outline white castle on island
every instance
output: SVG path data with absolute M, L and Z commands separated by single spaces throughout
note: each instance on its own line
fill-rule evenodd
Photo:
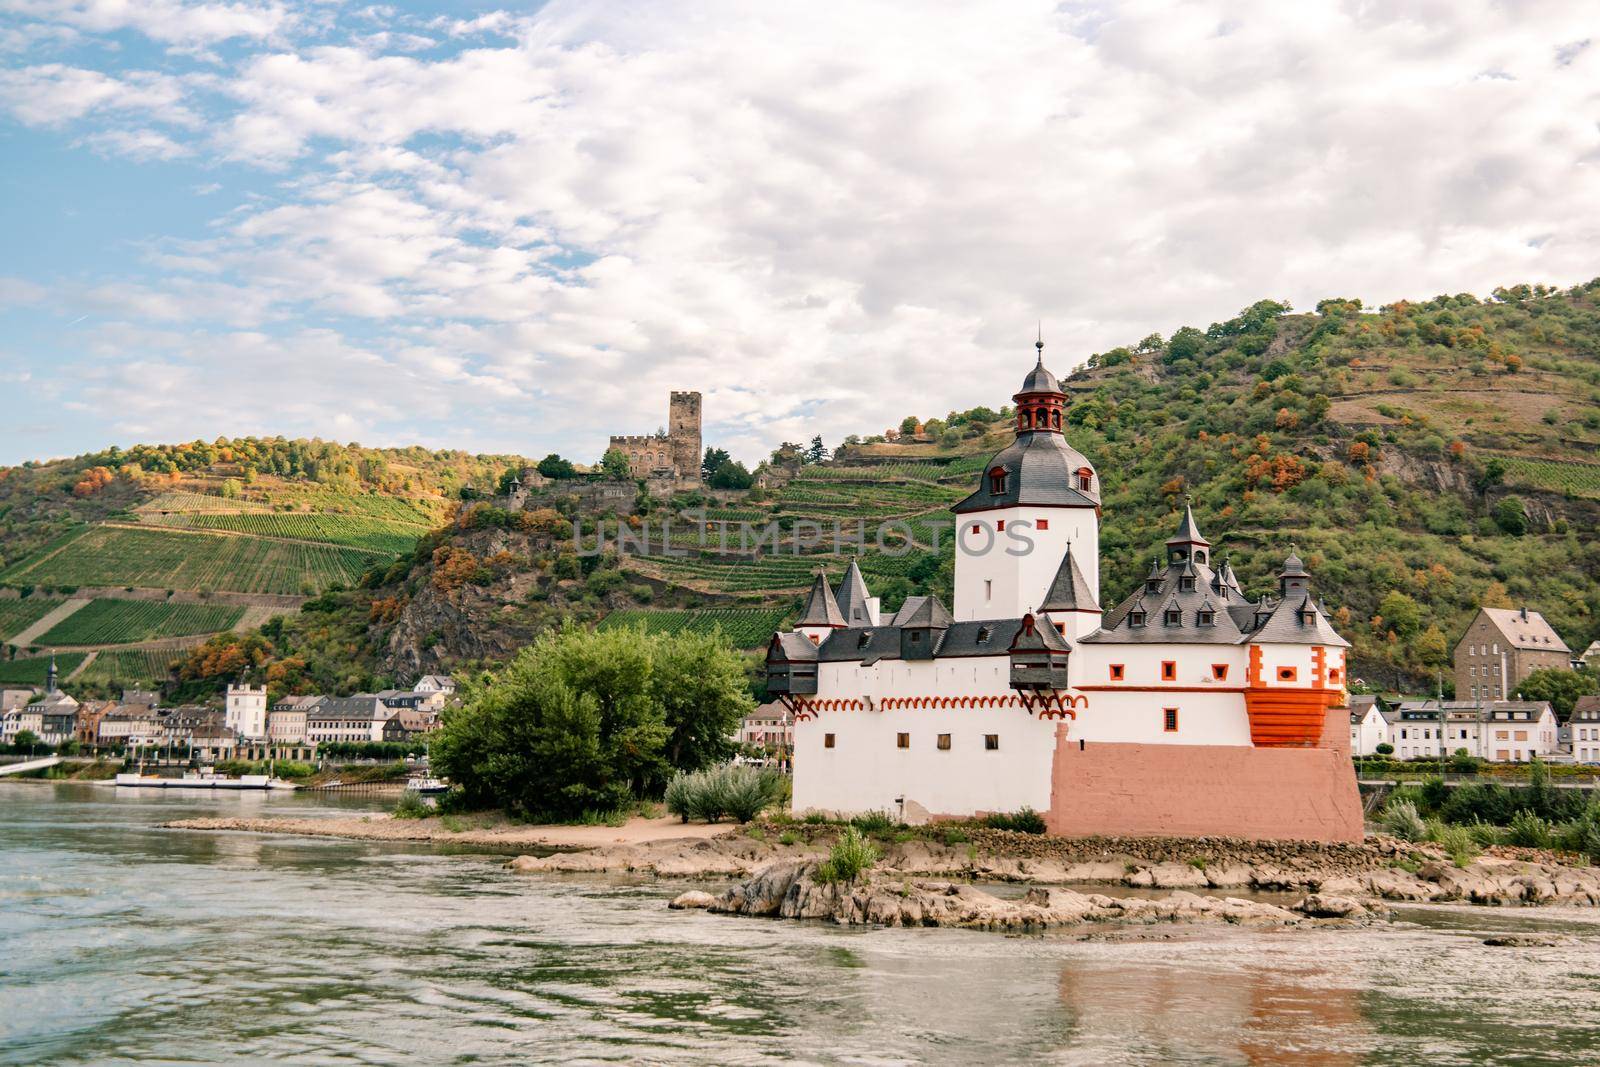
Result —
M 885 619 L 854 561 L 836 588 L 819 572 L 795 630 L 773 635 L 767 654 L 768 691 L 795 716 L 793 807 L 840 812 L 886 810 L 916 819 L 1036 809 L 1056 834 L 1211 834 L 1253 838 L 1359 840 L 1363 822 L 1349 752 L 1344 640 L 1330 624 L 1300 558 L 1290 553 L 1277 575 L 1277 593 L 1250 602 L 1226 560 L 1218 564 L 1189 507 L 1144 582 L 1110 611 L 1101 608 L 1099 578 L 1100 476 L 1063 435 L 1067 395 L 1041 359 L 1016 393 L 1016 438 L 983 468 L 976 490 L 953 508 L 957 521 L 953 611 L 935 597 L 912 597 Z

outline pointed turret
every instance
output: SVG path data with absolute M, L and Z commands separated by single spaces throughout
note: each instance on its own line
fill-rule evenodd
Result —
M 1286 598 L 1295 593 L 1305 593 L 1309 591 L 1310 575 L 1301 559 L 1295 551 L 1291 550 L 1277 576 L 1279 584 L 1279 595 Z
M 845 574 L 836 589 L 836 602 L 846 626 L 868 626 L 877 624 L 876 602 L 870 596 L 856 559 L 852 558 Z
M 1070 543 L 1043 601 L 1039 606 L 1039 612 L 1055 612 L 1084 611 L 1097 613 L 1101 610 L 1088 582 L 1073 553 Z
M 1169 561 L 1176 562 L 1192 558 L 1201 563 L 1206 563 L 1211 543 L 1200 533 L 1191 505 L 1186 501 L 1183 515 L 1176 533 L 1166 541 Z
M 825 573 L 819 570 L 815 576 L 804 610 L 796 626 L 797 631 L 809 628 L 840 628 L 846 625 L 845 620 L 833 591 L 828 584 Z
M 47 695 L 52 695 L 59 692 L 57 683 L 58 673 L 56 661 L 54 653 L 52 653 L 47 673 L 46 686 L 46 691 Z

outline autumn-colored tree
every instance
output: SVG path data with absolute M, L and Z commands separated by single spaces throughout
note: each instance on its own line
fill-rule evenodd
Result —
M 435 549 L 433 556 L 434 571 L 430 581 L 440 592 L 448 592 L 458 588 L 476 577 L 481 567 L 481 560 L 468 550 L 446 545 Z
M 114 480 L 114 474 L 107 468 L 103 466 L 97 466 L 84 471 L 79 480 L 72 488 L 73 495 L 82 498 L 86 498 L 100 492 Z
M 1298 413 L 1287 407 L 1282 407 L 1277 413 L 1275 421 L 1276 428 L 1283 431 L 1292 431 L 1298 428 L 1300 421 L 1300 417 Z
M 1347 456 L 1351 463 L 1367 463 L 1370 452 L 1370 447 L 1366 442 L 1356 441 L 1349 445 Z

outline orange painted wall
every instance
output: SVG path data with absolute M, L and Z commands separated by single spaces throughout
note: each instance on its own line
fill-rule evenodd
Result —
M 1322 746 L 1300 748 L 1102 743 L 1080 744 L 1068 736 L 1070 724 L 1059 724 L 1052 779 L 1052 804 L 1046 820 L 1050 832 L 1067 836 L 1120 835 L 1185 836 L 1215 835 L 1254 839 L 1334 841 L 1360 841 L 1363 830 L 1362 809 L 1348 750 L 1348 711 L 1330 708 Z

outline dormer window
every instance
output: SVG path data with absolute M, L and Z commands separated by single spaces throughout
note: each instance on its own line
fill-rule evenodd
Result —
M 1181 610 L 1176 608 L 1170 608 L 1165 611 L 1164 616 L 1164 625 L 1171 627 L 1181 625 Z
M 980 627 L 977 634 L 977 644 L 985 644 L 992 638 L 993 632 L 993 627 L 988 625 Z
M 1161 585 L 1161 580 L 1158 576 L 1147 579 L 1146 592 L 1159 592 Z
M 1314 625 L 1316 618 L 1315 610 L 1307 609 L 1300 612 L 1300 621 L 1302 625 Z
M 1141 609 L 1136 609 L 1129 612 L 1129 624 L 1133 627 L 1142 627 L 1146 625 L 1146 612 Z
M 1180 578 L 1180 587 L 1181 591 L 1192 592 L 1196 590 L 1196 580 L 1194 576 L 1185 575 Z
M 1215 626 L 1215 614 L 1214 610 L 1208 609 L 1201 609 L 1198 614 L 1198 623 L 1202 626 Z
M 1007 482 L 1007 470 L 1003 467 L 994 467 L 989 473 L 991 495 L 1001 495 L 1006 492 Z
M 871 641 L 873 632 L 870 630 L 866 630 L 859 635 L 858 642 L 858 649 L 865 649 Z
M 1092 491 L 1093 473 L 1089 467 L 1078 468 L 1077 475 L 1077 486 L 1082 491 Z

